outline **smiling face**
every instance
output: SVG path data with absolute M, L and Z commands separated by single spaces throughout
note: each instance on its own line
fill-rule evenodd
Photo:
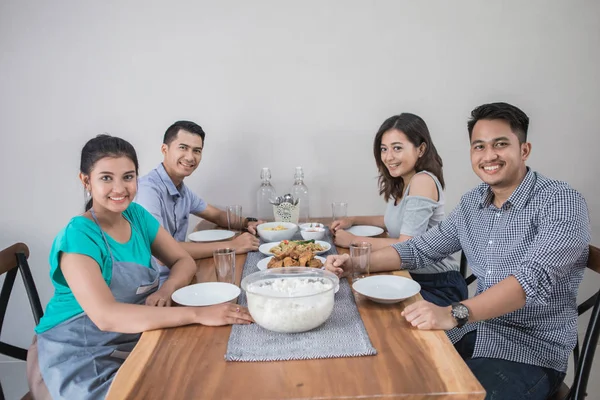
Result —
M 400 177 L 405 178 L 410 178 L 415 172 L 415 166 L 419 158 L 424 153 L 424 144 L 417 147 L 412 143 L 404 133 L 396 129 L 391 129 L 383 134 L 380 147 L 381 160 L 392 177 L 396 178 Z
M 509 123 L 501 119 L 487 120 L 482 119 L 476 122 L 473 128 L 470 151 L 472 167 L 481 180 L 491 186 L 493 191 L 506 190 L 511 193 L 522 181 L 526 173 L 526 162 L 531 150 L 531 145 L 527 143 L 520 143 L 518 137 L 512 131 Z
M 115 213 L 120 213 L 125 211 L 135 196 L 137 191 L 137 177 L 134 162 L 128 157 L 123 156 L 119 157 L 105 157 L 100 159 L 96 162 L 88 175 L 80 173 L 80 178 L 86 188 L 91 194 L 93 201 L 93 208 L 98 213 L 105 211 L 109 211 Z
M 203 140 L 200 136 L 180 129 L 176 137 L 168 144 L 162 144 L 161 149 L 164 156 L 163 164 L 167 173 L 177 186 L 186 177 L 192 174 L 199 164 L 202 158 Z

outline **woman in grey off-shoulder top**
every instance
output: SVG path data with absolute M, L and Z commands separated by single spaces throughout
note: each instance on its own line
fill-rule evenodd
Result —
M 420 235 L 439 224 L 445 217 L 444 206 L 445 202 L 442 166 L 442 161 L 432 141 L 426 124 L 421 118 L 413 114 L 405 113 L 386 119 L 375 136 L 374 145 L 374 153 L 379 172 L 379 188 L 388 206 L 383 216 L 349 217 L 334 221 L 330 227 L 335 234 L 335 242 L 338 246 L 347 247 L 351 242 L 359 240 L 370 242 L 373 251 Z M 410 272 L 414 280 L 420 283 L 422 296 L 426 300 L 441 306 L 446 306 L 466 299 L 468 295 L 466 283 L 459 271 L 459 262 L 453 256 Z M 359 237 L 343 230 L 354 225 L 373 225 L 387 229 L 389 238 Z M 400 265 L 390 265 L 389 270 L 397 269 Z

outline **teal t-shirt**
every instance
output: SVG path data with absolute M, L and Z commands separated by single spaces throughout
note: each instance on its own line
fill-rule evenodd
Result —
M 78 216 L 73 218 L 65 228 L 56 236 L 51 249 L 49 259 L 51 280 L 55 289 L 54 294 L 47 306 L 45 313 L 35 331 L 41 333 L 83 312 L 67 283 L 60 268 L 61 253 L 74 253 L 89 256 L 97 262 L 101 270 L 105 282 L 110 286 L 112 275 L 112 263 L 111 256 L 102 235 L 100 228 L 94 221 L 82 216 Z M 131 237 L 127 243 L 119 243 L 105 233 L 108 242 L 113 256 L 116 261 L 134 262 L 151 268 L 151 245 L 157 234 L 160 225 L 158 221 L 141 206 L 132 202 L 123 213 L 124 217 L 128 220 L 131 226 Z

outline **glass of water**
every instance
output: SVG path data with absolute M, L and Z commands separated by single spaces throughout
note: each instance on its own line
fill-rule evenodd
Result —
M 333 202 L 332 204 L 331 202 L 333 222 L 334 221 L 347 217 L 347 209 L 348 203 L 344 202 Z
M 357 280 L 368 276 L 370 272 L 370 264 L 371 244 L 367 242 L 352 242 L 349 247 L 350 253 L 350 259 L 352 267 L 352 281 L 354 282 Z
M 213 252 L 213 256 L 215 267 L 216 274 L 218 282 L 224 282 L 228 283 L 235 284 L 235 249 L 229 248 L 221 248 L 223 249 L 218 249 Z

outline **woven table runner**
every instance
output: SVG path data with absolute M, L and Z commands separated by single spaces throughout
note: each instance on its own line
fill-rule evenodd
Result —
M 264 361 L 311 359 L 349 357 L 373 355 L 377 353 L 371 343 L 357 308 L 351 288 L 346 279 L 341 279 L 340 284 L 340 289 L 335 295 L 335 301 L 332 313 L 328 320 L 322 325 L 308 332 L 288 334 L 269 331 L 256 324 L 246 325 L 233 325 L 225 356 L 226 361 L 243 361 L 247 362 Z M 247 256 L 244 266 L 243 277 L 259 270 L 255 264 L 266 256 L 259 252 L 250 252 Z M 239 298 L 239 305 L 247 306 L 247 300 L 244 290 Z M 337 253 L 334 244 L 324 256 Z M 332 244 L 331 238 L 327 236 L 325 240 Z

